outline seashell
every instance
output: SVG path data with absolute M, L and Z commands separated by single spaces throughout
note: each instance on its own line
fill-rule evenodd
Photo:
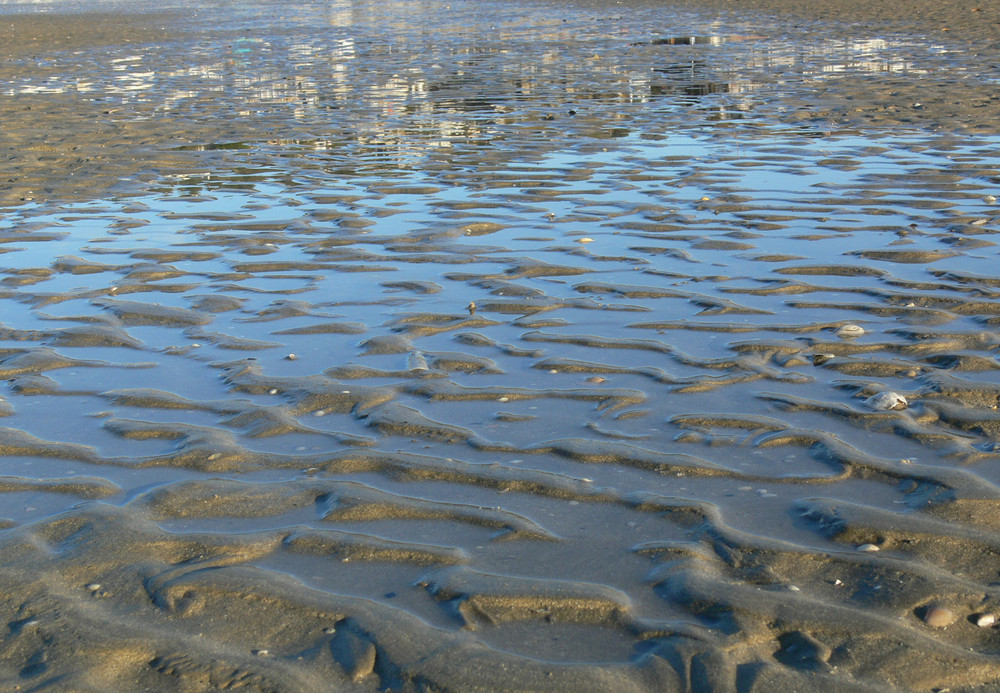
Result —
M 812 355 L 812 362 L 814 366 L 819 366 L 824 364 L 835 358 L 836 354 L 822 353 L 818 353 Z
M 888 410 L 900 410 L 905 409 L 909 406 L 906 398 L 899 394 L 891 391 L 882 391 L 866 399 L 864 402 L 867 406 L 875 410 L 883 411 Z
M 867 333 L 865 329 L 858 325 L 852 324 L 847 324 L 838 328 L 835 332 L 836 335 L 842 339 L 858 337 Z
M 950 610 L 944 607 L 934 606 L 927 609 L 924 615 L 923 619 L 926 624 L 932 627 L 938 628 L 942 628 L 952 624 L 956 619 L 954 613 Z
M 877 552 L 880 550 L 878 546 L 874 544 L 870 543 L 866 543 L 856 547 L 858 551 L 867 552 Z
M 419 351 L 413 351 L 408 358 L 408 370 L 413 371 L 424 371 L 429 370 L 427 361 L 423 354 Z
M 982 614 L 978 616 L 975 622 L 978 627 L 983 628 L 987 628 L 993 626 L 996 622 L 996 615 L 988 613 L 986 614 Z

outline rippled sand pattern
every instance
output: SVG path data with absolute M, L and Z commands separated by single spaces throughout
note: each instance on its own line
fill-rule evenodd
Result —
M 254 11 L 227 6 L 126 16 L 123 44 L 99 14 L 87 18 L 100 46 L 71 41 L 27 72 L 32 46 L 7 56 L 3 108 L 22 133 L 4 144 L 8 176 L 0 229 L 0 609 L 6 629 L 0 655 L 3 690 L 783 691 L 969 690 L 1000 685 L 1000 534 L 1000 278 L 994 234 L 1000 232 L 998 139 L 981 65 L 936 38 L 838 35 L 827 25 L 791 28 L 765 17 L 727 18 L 645 7 L 357 2 Z M 968 104 L 947 130 L 949 98 L 926 87 L 964 79 Z M 82 58 L 104 52 L 103 66 L 74 72 Z

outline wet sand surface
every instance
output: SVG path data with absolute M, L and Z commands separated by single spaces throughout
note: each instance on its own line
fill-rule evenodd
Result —
M 994 233 L 1000 232 L 1000 102 L 996 53 L 998 7 L 933 3 L 905 18 L 884 4 L 766 2 L 359 2 L 305 4 L 2 5 L 0 59 L 0 379 L 0 690 L 778 691 L 993 690 L 1000 685 L 1000 329 L 1000 278 Z

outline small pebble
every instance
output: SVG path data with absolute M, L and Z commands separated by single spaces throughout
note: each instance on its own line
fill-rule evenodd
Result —
M 835 358 L 835 354 L 823 353 L 813 354 L 812 359 L 813 365 L 817 366 L 822 365 L 826 363 Z
M 923 619 L 926 624 L 932 627 L 938 628 L 942 628 L 952 624 L 956 618 L 953 612 L 947 608 L 935 606 L 927 609 L 924 615 Z
M 265 649 L 257 649 L 252 651 L 252 655 L 264 657 L 269 656 L 269 650 Z
M 278 390 L 276 389 L 270 389 L 267 394 L 274 395 L 278 394 Z
M 594 239 L 589 237 L 585 237 L 583 238 L 577 239 L 577 242 L 583 244 L 594 242 Z
M 90 583 L 85 586 L 87 590 L 91 592 L 95 592 L 101 589 L 101 585 L 98 583 Z
M 317 417 L 321 417 L 326 415 L 327 412 L 324 410 L 317 410 L 313 412 L 313 416 Z
M 975 623 L 978 627 L 983 628 L 987 628 L 993 626 L 996 622 L 996 616 L 993 614 L 983 614 L 978 616 Z
M 987 195 L 982 198 L 985 203 L 988 204 L 992 205 L 992 204 L 996 203 L 997 199 L 994 195 Z
M 594 384 L 599 384 L 605 382 L 606 378 L 599 376 L 594 376 L 586 379 L 586 382 Z
M 292 361 L 297 359 L 298 358 L 294 353 L 290 353 L 285 356 L 286 361 L 287 360 L 288 360 Z
M 871 543 L 868 543 L 857 546 L 857 551 L 870 552 L 877 552 L 881 549 L 876 545 Z

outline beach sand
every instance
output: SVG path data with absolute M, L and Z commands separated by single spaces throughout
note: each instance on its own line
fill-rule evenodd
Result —
M 872 691 L 993 690 L 1000 685 L 1000 472 L 1000 281 L 993 233 L 1000 232 L 1000 102 L 996 54 L 1000 9 L 990 2 L 741 0 L 509 3 L 368 1 L 316 5 L 0 5 L 0 381 L 0 624 L 0 691 L 163 691 Z

